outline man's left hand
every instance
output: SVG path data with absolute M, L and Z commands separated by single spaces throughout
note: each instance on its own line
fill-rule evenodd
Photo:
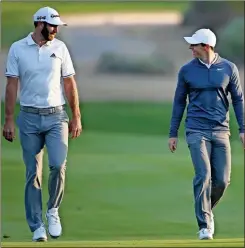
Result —
M 244 133 L 240 133 L 239 136 L 245 150 L 244 136 Z
M 73 139 L 79 137 L 82 131 L 82 128 L 81 121 L 80 117 L 73 117 L 69 123 L 69 133 L 71 134 L 71 138 Z

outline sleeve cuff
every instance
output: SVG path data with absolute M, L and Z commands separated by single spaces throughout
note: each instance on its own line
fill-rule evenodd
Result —
M 17 75 L 9 74 L 5 74 L 6 77 L 12 77 L 19 78 L 19 76 Z
M 177 138 L 178 136 L 178 132 L 176 131 L 170 131 L 169 136 L 169 138 Z
M 67 78 L 72 76 L 76 74 L 74 73 L 73 73 L 66 75 L 62 75 L 63 78 Z
M 244 127 L 240 127 L 242 128 L 239 128 L 239 133 L 244 133 L 244 129 L 245 131 Z

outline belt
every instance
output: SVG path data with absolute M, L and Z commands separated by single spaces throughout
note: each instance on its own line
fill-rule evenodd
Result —
M 61 111 L 65 109 L 65 106 L 63 105 L 61 106 L 52 107 L 46 108 L 40 108 L 24 106 L 20 106 L 20 109 L 25 112 L 36 114 L 43 115 L 48 115 L 61 112 Z

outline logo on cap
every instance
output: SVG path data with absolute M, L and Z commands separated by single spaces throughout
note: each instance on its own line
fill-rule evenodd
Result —
M 61 15 L 57 15 L 51 14 L 51 18 L 61 17 L 59 16 Z
M 39 16 L 38 15 L 37 20 L 43 20 L 41 19 L 45 20 L 46 18 L 46 16 Z

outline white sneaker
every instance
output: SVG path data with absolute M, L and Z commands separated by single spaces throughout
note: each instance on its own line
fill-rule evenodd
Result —
M 44 227 L 45 226 L 42 226 L 34 231 L 32 240 L 36 242 L 40 242 L 47 241 L 47 236 L 46 231 Z
M 49 235 L 53 238 L 57 238 L 61 235 L 62 231 L 61 223 L 60 222 L 60 218 L 58 214 L 58 209 L 56 208 L 52 208 L 47 211 L 46 216 L 48 224 L 48 231 Z
M 209 240 L 213 239 L 213 235 L 210 229 L 204 228 L 203 228 L 198 232 L 199 234 L 199 239 L 202 240 Z
M 215 228 L 214 217 L 213 213 L 211 211 L 211 221 L 210 225 L 211 233 L 214 235 Z

